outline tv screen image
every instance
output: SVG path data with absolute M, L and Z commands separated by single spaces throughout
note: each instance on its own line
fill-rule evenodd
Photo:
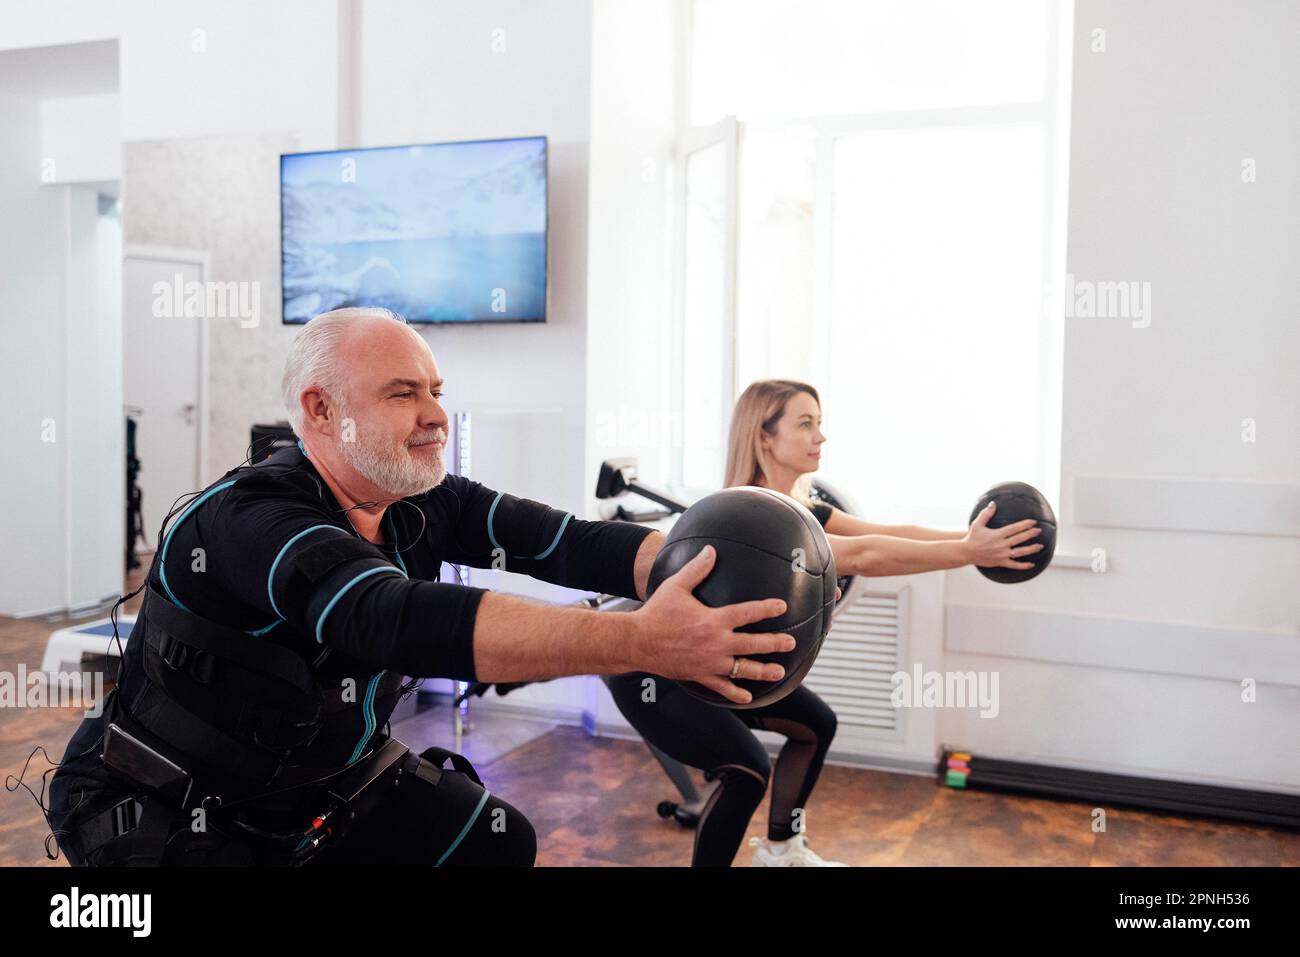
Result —
M 282 155 L 281 160 L 281 207 L 283 322 L 300 324 L 325 311 L 350 306 L 388 307 L 413 322 L 545 321 L 546 316 L 547 138 L 526 138 Z

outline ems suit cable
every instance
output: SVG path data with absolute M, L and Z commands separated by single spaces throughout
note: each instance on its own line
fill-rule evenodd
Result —
M 396 560 L 399 567 L 404 575 L 409 575 L 407 568 L 401 556 L 401 550 L 399 546 L 396 522 L 391 511 L 387 511 L 386 516 L 389 520 L 389 527 Z

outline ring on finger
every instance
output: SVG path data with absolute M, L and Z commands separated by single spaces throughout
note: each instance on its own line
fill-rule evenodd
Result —
M 739 657 L 733 657 L 733 667 L 729 676 L 732 680 L 739 676 L 741 661 Z

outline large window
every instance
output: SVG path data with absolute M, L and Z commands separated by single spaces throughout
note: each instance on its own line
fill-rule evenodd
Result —
M 1047 0 L 974 4 L 931 0 L 864 3 L 761 0 L 694 0 L 690 43 L 689 125 L 681 131 L 683 173 L 679 316 L 683 350 L 677 389 L 683 441 L 677 480 L 694 491 L 720 485 L 729 403 L 754 378 L 789 377 L 812 381 L 822 393 L 827 441 L 822 469 L 873 518 L 954 523 L 986 485 L 1009 478 L 1030 481 L 1056 500 L 1059 468 L 1060 312 L 1056 278 L 1063 272 L 1064 106 L 1070 10 Z
M 689 339 L 689 348 L 682 348 L 681 363 L 685 405 L 692 411 L 682 422 L 682 476 L 686 485 L 706 487 L 716 481 L 711 474 L 720 458 L 731 398 L 724 385 L 729 362 L 723 345 L 729 334 L 724 324 L 730 309 L 726 294 L 729 286 L 727 236 L 727 164 L 734 161 L 726 142 L 714 140 L 684 156 L 685 180 L 683 328 L 696 332 Z

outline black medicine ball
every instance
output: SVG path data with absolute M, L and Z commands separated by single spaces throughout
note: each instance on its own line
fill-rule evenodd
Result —
M 979 567 L 978 571 L 987 578 L 999 583 L 1018 583 L 1033 579 L 1051 563 L 1056 543 L 1056 519 L 1050 504 L 1042 494 L 1030 485 L 1018 482 L 1008 482 L 992 487 L 980 497 L 970 516 L 970 522 L 992 501 L 996 503 L 996 510 L 987 527 L 1000 528 L 1027 519 L 1034 519 L 1041 530 L 1037 537 L 1024 541 L 1017 547 L 1039 544 L 1045 546 L 1039 552 L 1013 560 L 1032 563 L 1032 569 L 1016 569 L 1000 567 Z
M 778 701 L 800 685 L 812 665 L 829 630 L 837 583 L 835 562 L 821 525 L 807 508 L 785 494 L 758 487 L 733 487 L 711 494 L 690 507 L 673 526 L 652 567 L 648 584 L 648 595 L 711 544 L 717 552 L 711 573 L 693 592 L 706 606 L 717 607 L 754 600 L 780 598 L 788 604 L 784 615 L 740 627 L 739 632 L 792 634 L 797 647 L 789 652 L 749 656 L 755 660 L 780 663 L 785 669 L 785 678 L 775 682 L 735 679 L 735 683 L 753 694 L 750 704 L 739 705 L 696 683 L 682 682 L 682 687 L 693 696 L 713 704 L 734 709 L 756 708 Z

